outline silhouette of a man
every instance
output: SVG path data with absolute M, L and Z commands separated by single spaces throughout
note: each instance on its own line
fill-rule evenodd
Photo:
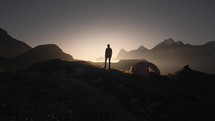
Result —
M 105 64 L 104 68 L 106 69 L 106 63 L 108 58 L 109 64 L 109 68 L 107 69 L 110 69 L 110 62 L 111 64 L 110 60 L 111 62 L 112 53 L 112 49 L 110 48 L 110 44 L 108 44 L 106 49 L 105 52 Z

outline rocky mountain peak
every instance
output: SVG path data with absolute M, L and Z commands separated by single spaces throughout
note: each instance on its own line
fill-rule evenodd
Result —
M 148 50 L 148 49 L 141 45 L 137 50 L 142 51 Z
M 153 50 L 161 50 L 162 49 L 163 50 L 164 49 L 177 48 L 185 45 L 184 44 L 182 41 L 175 41 L 171 38 L 168 39 L 166 39 L 154 47 Z
M 119 53 L 122 53 L 127 52 L 125 49 L 121 49 Z
M 171 38 L 167 39 L 166 39 L 161 43 L 169 45 L 175 43 L 175 41 Z

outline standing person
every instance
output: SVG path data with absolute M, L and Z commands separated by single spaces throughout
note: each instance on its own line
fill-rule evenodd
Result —
M 109 64 L 109 68 L 107 69 L 110 69 L 110 62 L 111 64 L 110 60 L 111 62 L 112 53 L 112 49 L 110 48 L 110 44 L 108 44 L 106 49 L 105 52 L 105 64 L 104 68 L 106 69 L 106 63 L 108 58 Z

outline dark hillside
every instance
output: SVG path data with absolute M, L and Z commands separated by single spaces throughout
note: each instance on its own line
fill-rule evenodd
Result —
M 24 73 L 17 75 L 1 75 L 0 86 L 1 91 L 0 94 L 0 107 L 1 121 L 140 121 L 135 116 L 130 113 L 121 105 L 119 101 L 107 93 L 105 93 L 86 83 L 82 81 L 72 78 L 67 79 L 43 73 Z
M 12 119 L 10 118 L 22 119 L 28 116 L 27 118 L 31 118 L 49 120 L 51 118 L 63 120 L 75 120 L 86 121 L 84 120 L 103 121 L 114 121 L 129 120 L 133 121 L 137 120 L 158 121 L 214 121 L 215 119 L 213 108 L 215 105 L 215 88 L 214 76 L 189 69 L 186 68 L 171 75 L 148 79 L 140 76 L 135 76 L 113 69 L 109 71 L 103 69 L 86 62 L 78 61 L 70 62 L 58 60 L 51 60 L 38 63 L 32 66 L 25 72 L 5 77 L 1 82 L 1 99 L 5 99 L 1 101 L 3 109 L 1 113 L 5 113 L 3 119 Z
M 15 72 L 15 68 L 14 61 L 13 60 L 8 58 L 0 57 L 0 72 L 6 71 Z

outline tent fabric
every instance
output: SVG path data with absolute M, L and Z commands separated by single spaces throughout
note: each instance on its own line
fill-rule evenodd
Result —
M 155 75 L 160 75 L 160 71 L 158 67 L 154 64 L 150 62 L 146 61 L 142 61 L 137 63 L 133 65 L 132 64 L 131 71 L 132 71 L 134 75 L 141 75 L 148 78 L 152 76 L 152 74 Z

